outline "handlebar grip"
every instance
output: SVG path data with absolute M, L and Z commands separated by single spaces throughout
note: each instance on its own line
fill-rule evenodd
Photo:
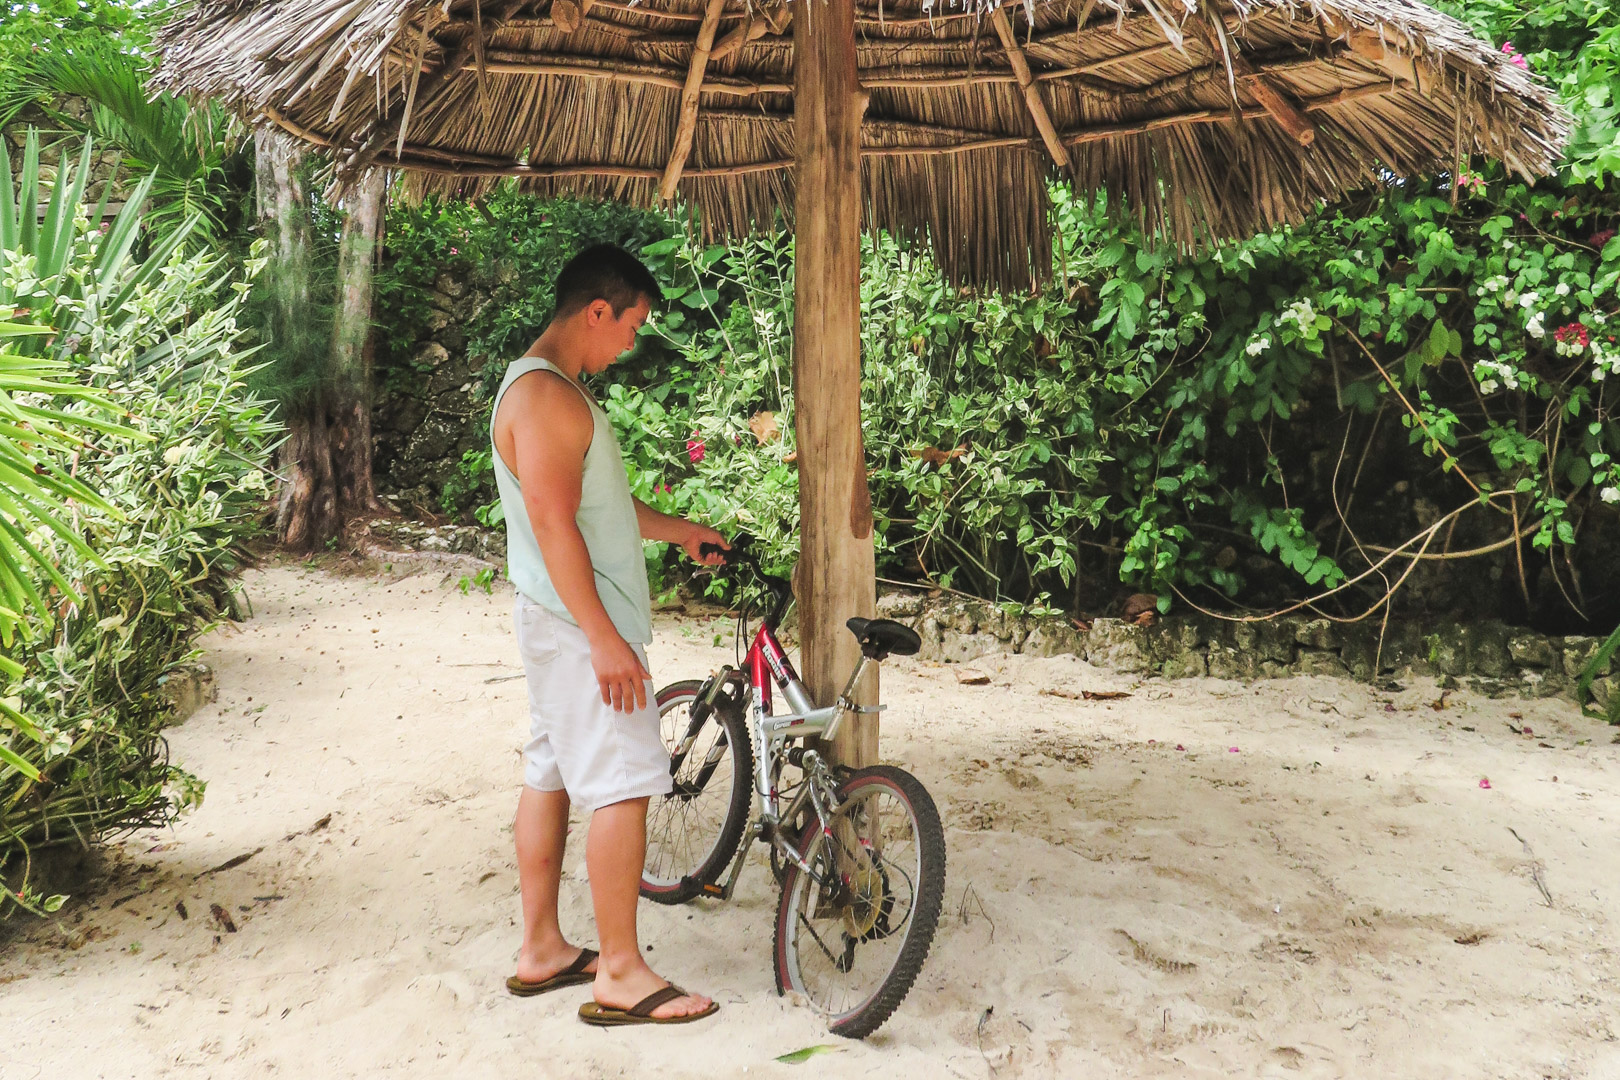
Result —
M 727 554 L 727 550 L 719 545 L 708 543 L 704 543 L 700 545 L 699 551 L 701 555 L 718 555 L 724 558 Z

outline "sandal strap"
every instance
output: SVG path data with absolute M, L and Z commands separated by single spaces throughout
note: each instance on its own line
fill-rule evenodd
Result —
M 582 948 L 577 959 L 566 968 L 557 973 L 556 977 L 569 976 L 584 973 L 584 969 L 592 962 L 598 958 L 598 954 L 595 950 L 588 948 Z
M 626 1011 L 628 1015 L 643 1018 L 650 1018 L 652 1012 L 661 1005 L 678 998 L 686 996 L 686 991 L 677 986 L 671 984 L 651 994 Z

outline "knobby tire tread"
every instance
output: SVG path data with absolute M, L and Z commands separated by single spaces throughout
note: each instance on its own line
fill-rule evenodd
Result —
M 909 805 L 917 826 L 921 872 L 912 917 L 913 923 L 901 952 L 877 994 L 861 1009 L 829 1029 L 835 1034 L 852 1039 L 863 1039 L 877 1030 L 895 1011 L 911 989 L 928 956 L 943 905 L 946 855 L 942 823 L 936 806 L 923 784 L 905 770 L 883 765 L 851 771 L 838 786 L 842 799 L 863 781 L 875 777 L 889 781 Z M 783 882 L 773 937 L 773 963 L 778 994 L 791 987 L 784 960 L 785 935 L 792 929 L 793 917 L 791 897 L 801 869 L 791 864 Z M 804 857 L 820 825 L 813 818 L 800 836 L 798 851 Z

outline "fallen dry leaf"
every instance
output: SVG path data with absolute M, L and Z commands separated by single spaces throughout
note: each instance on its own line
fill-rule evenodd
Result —
M 961 444 L 947 451 L 929 445 L 919 450 L 910 451 L 911 456 L 919 458 L 932 467 L 937 468 L 964 455 L 967 451 L 966 444 Z
M 964 685 L 987 685 L 991 681 L 989 675 L 974 669 L 963 668 L 956 673 L 958 683 Z
M 1082 696 L 1080 692 L 1071 691 L 1057 688 L 1043 688 L 1038 692 L 1042 695 L 1074 700 L 1080 700 Z
M 763 445 L 774 441 L 780 438 L 781 432 L 776 415 L 773 411 L 761 411 L 753 415 L 749 421 L 748 426 L 755 436 L 759 444 Z
M 1138 593 L 1128 597 L 1124 603 L 1122 611 L 1122 617 L 1127 620 L 1133 620 L 1143 613 L 1157 612 L 1158 597 L 1150 594 Z
M 220 927 L 229 933 L 237 933 L 237 928 L 232 918 L 227 910 L 217 903 L 211 903 L 210 908 L 211 914 Z
M 1157 614 L 1153 611 L 1144 611 L 1135 616 L 1131 621 L 1135 626 L 1148 627 L 1154 625 L 1157 619 Z
M 1104 701 L 1126 699 L 1132 696 L 1131 692 L 1117 691 L 1096 691 L 1082 690 L 1081 695 L 1084 700 L 1100 700 Z
M 1479 944 L 1489 936 L 1487 932 L 1481 931 L 1476 931 L 1457 936 L 1454 940 L 1456 944 L 1467 946 Z

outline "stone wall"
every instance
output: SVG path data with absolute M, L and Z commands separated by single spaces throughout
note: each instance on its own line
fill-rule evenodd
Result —
M 450 488 L 450 501 L 457 510 L 467 510 L 481 500 L 454 494 L 464 486 L 459 470 L 465 453 L 488 449 L 483 364 L 468 357 L 463 328 L 490 300 L 479 284 L 441 273 L 425 299 L 430 308 L 423 336 L 405 356 L 388 356 L 375 394 L 373 418 L 375 479 L 379 489 L 402 509 L 427 517 L 445 514 L 445 491 Z
M 1597 637 L 1550 636 L 1491 622 L 1393 622 L 1386 630 L 1374 621 L 1342 625 L 1322 618 L 1285 617 L 1262 622 L 1241 623 L 1195 615 L 1161 618 L 1148 627 L 1108 617 L 1079 623 L 1062 617 L 1019 617 L 986 603 L 956 599 L 930 599 L 916 592 L 894 592 L 879 598 L 879 614 L 914 625 L 923 639 L 922 658 L 962 664 L 987 654 L 1005 652 L 1044 656 L 1072 653 L 1096 666 L 1120 672 L 1168 678 L 1201 676 L 1245 680 L 1303 675 L 1325 675 L 1367 680 L 1427 675 L 1464 684 L 1491 697 L 1512 694 L 1536 697 L 1573 694 L 1577 677 L 1602 643 Z M 1620 684 L 1605 664 L 1591 689 L 1604 706 Z
M 1261 622 L 1242 623 L 1198 615 L 1162 617 L 1145 626 L 1110 617 L 1079 621 L 1060 616 L 1022 616 L 988 603 L 903 589 L 882 594 L 877 613 L 915 627 L 922 639 L 921 659 L 964 664 L 990 654 L 1075 655 L 1100 668 L 1146 677 L 1179 678 L 1203 676 L 1248 681 L 1306 674 L 1367 680 L 1429 676 L 1491 696 L 1572 697 L 1579 675 L 1601 646 L 1600 637 L 1551 636 L 1492 621 L 1393 622 L 1385 629 L 1377 621 L 1343 624 L 1320 618 L 1289 616 Z M 372 538 L 395 548 L 471 556 L 498 567 L 505 561 L 504 532 L 469 527 L 424 525 L 403 521 L 378 521 L 371 524 Z M 1620 673 L 1604 663 L 1591 687 L 1597 703 L 1605 707 L 1620 688 Z
M 49 200 L 63 152 L 67 152 L 70 168 L 76 168 L 82 146 L 82 136 L 62 131 L 62 125 L 34 105 L 27 105 L 1 133 L 10 159 L 14 179 L 19 175 L 29 127 L 38 129 L 41 144 L 38 200 L 42 204 Z M 122 167 L 123 153 L 103 143 L 97 143 L 91 158 L 91 178 L 84 197 L 92 207 L 107 193 L 110 212 L 115 212 L 127 195 L 132 178 Z M 59 112 L 78 120 L 85 120 L 90 106 L 81 98 L 62 98 L 53 105 Z

